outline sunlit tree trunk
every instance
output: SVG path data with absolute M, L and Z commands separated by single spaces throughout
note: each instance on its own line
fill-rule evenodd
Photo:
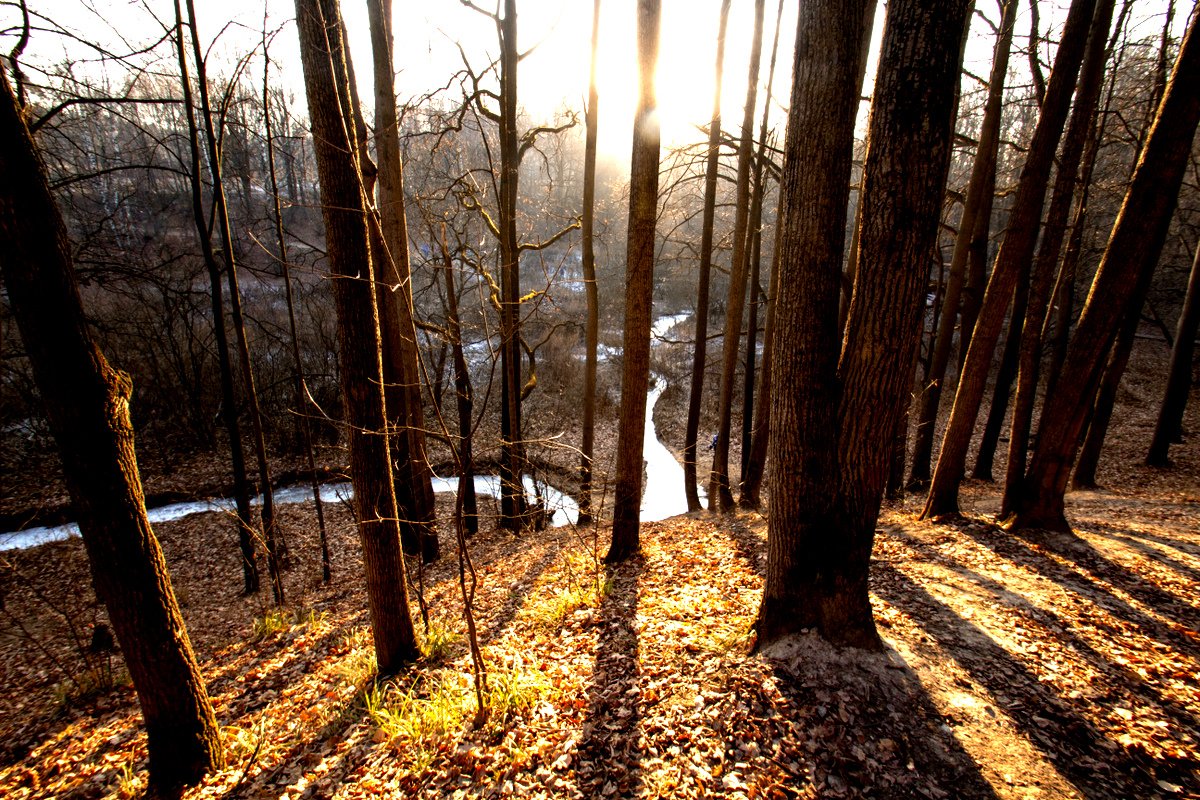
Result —
M 76 285 L 66 227 L 51 195 L 43 166 L 19 110 L 5 71 L 0 69 L 0 251 L 0 271 L 62 462 L 64 475 L 90 564 L 93 586 L 108 615 L 135 689 L 146 725 L 150 788 L 168 795 L 223 765 L 223 752 L 216 720 L 172 589 L 163 554 L 147 518 L 128 410 L 133 387 L 128 376 L 111 368 L 92 338 Z
M 382 434 L 387 428 L 378 315 L 375 297 L 373 260 L 369 242 L 368 201 L 357 161 L 359 151 L 349 92 L 347 57 L 342 45 L 342 21 L 336 0 L 296 0 L 296 15 L 310 116 L 312 123 L 338 326 L 338 342 L 344 402 L 349 430 L 351 476 L 354 489 L 354 505 L 362 547 L 368 602 L 378 665 L 381 674 L 393 673 L 418 655 L 408 604 L 404 561 L 400 546 L 388 437 Z
M 579 523 L 584 526 L 593 520 L 592 498 L 596 384 L 598 363 L 599 301 L 596 278 L 594 237 L 596 168 L 598 141 L 598 93 L 596 80 L 601 1 L 594 0 L 593 11 L 588 103 L 585 124 L 586 130 L 581 227 L 582 267 L 586 293 L 587 315 L 585 326 L 585 370 L 580 473 Z
M 722 511 L 733 510 L 734 503 L 729 472 L 729 454 L 732 435 L 732 416 L 736 371 L 745 306 L 749 256 L 749 222 L 751 179 L 753 156 L 753 127 L 757 97 L 758 76 L 760 67 L 765 0 L 755 0 L 754 22 L 745 101 L 738 155 L 733 253 L 722 348 L 722 375 L 719 399 L 718 430 L 709 485 L 710 505 Z
M 1042 417 L 1036 446 L 1009 520 L 1012 527 L 1070 530 L 1064 512 L 1064 497 L 1072 464 L 1121 318 L 1140 307 L 1140 287 L 1148 284 L 1159 257 L 1175 207 L 1200 117 L 1200 47 L 1194 16 L 1182 42 L 1175 68 L 1151 128 L 1076 329 L 1055 393 L 1048 399 Z
M 958 490 L 963 475 L 968 447 L 984 391 L 995 345 L 1022 271 L 1027 269 L 1036 245 L 1045 192 L 1055 152 L 1069 109 L 1097 0 L 1074 0 L 1069 11 L 1046 94 L 1018 185 L 1017 193 L 1007 230 L 993 269 L 970 343 L 923 515 L 927 517 L 958 513 Z
M 706 168 L 697 300 L 696 304 L 693 358 L 683 455 L 685 495 L 689 512 L 701 509 L 697 476 L 697 450 L 707 353 L 711 274 L 715 219 L 715 203 L 718 173 L 722 118 L 721 111 L 724 54 L 728 14 L 732 0 L 723 0 L 719 20 L 714 83 L 713 112 L 710 120 Z
M 618 433 L 614 517 L 611 545 L 605 561 L 613 562 L 625 560 L 638 552 L 646 407 L 649 378 L 649 361 L 658 183 L 660 135 L 654 81 L 657 63 L 661 6 L 659 0 L 638 0 L 637 37 L 639 72 L 639 99 L 634 121 L 626 266 L 626 297 L 621 406 Z

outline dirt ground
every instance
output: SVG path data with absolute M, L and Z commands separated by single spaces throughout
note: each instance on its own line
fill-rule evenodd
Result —
M 1200 454 L 1197 434 L 1175 449 L 1173 470 L 1138 467 L 1153 421 L 1158 358 L 1138 359 L 1122 395 L 1097 491 L 1071 493 L 1067 509 L 1077 534 L 1007 533 L 990 523 L 998 488 L 968 481 L 963 519 L 950 524 L 919 523 L 917 496 L 884 510 L 874 553 L 871 593 L 886 652 L 835 651 L 806 636 L 754 657 L 747 654 L 766 556 L 766 520 L 755 512 L 720 518 L 701 513 L 643 526 L 643 557 L 609 571 L 599 564 L 607 531 L 564 528 L 515 537 L 488 526 L 468 545 L 477 583 L 474 610 L 486 672 L 486 721 L 477 720 L 457 559 L 447 530 L 440 563 L 411 573 L 413 605 L 428 657 L 398 679 L 376 686 L 360 574 L 360 552 L 347 508 L 329 509 L 334 581 L 321 586 L 312 509 L 289 505 L 282 512 L 294 562 L 287 574 L 290 610 L 272 616 L 266 596 L 241 598 L 233 525 L 220 514 L 199 515 L 156 526 L 225 738 L 228 763 L 188 797 L 546 796 L 571 797 L 1200 798 Z M 104 620 L 91 595 L 83 547 L 75 540 L 3 555 L 0 616 L 0 797 L 134 797 L 145 787 L 145 742 L 132 689 L 122 683 L 119 658 L 88 652 L 90 625 Z M 1200 435 L 1195 395 L 1186 428 Z M 106 689 L 106 664 L 118 687 Z

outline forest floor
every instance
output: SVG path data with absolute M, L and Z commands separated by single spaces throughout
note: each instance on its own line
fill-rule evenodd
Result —
M 375 682 L 357 539 L 346 507 L 328 509 L 334 580 L 321 586 L 314 514 L 306 505 L 281 509 L 292 555 L 287 612 L 271 612 L 267 593 L 243 598 L 230 520 L 210 513 L 156 526 L 225 740 L 228 765 L 186 795 L 193 798 L 481 796 L 547 797 L 1200 798 L 1200 457 L 1194 436 L 1176 450 L 1173 470 L 1138 467 L 1154 405 L 1134 383 L 1121 397 L 1099 490 L 1069 494 L 1068 512 L 1077 534 L 1007 533 L 991 523 L 998 489 L 975 481 L 964 485 L 964 518 L 948 525 L 916 521 L 920 497 L 884 509 L 872 563 L 872 598 L 885 652 L 836 651 L 807 636 L 760 655 L 748 655 L 766 556 L 766 520 L 753 511 L 722 518 L 700 513 L 642 526 L 642 557 L 611 569 L 600 564 L 608 532 L 565 528 L 513 536 L 487 525 L 468 545 L 478 585 L 473 610 L 486 671 L 486 721 L 477 718 L 457 557 L 445 530 L 441 562 L 411 573 L 413 607 L 427 656 L 395 679 Z M 0 797 L 134 797 L 145 785 L 146 749 L 136 702 L 115 658 L 88 653 L 88 625 L 104 619 L 93 598 L 81 542 L 74 540 L 4 554 L 0 590 Z M 1200 433 L 1195 395 L 1186 427 Z

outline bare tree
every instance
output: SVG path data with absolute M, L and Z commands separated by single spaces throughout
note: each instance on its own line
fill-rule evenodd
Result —
M 599 333 L 599 301 L 595 264 L 595 194 L 598 139 L 598 95 L 596 77 L 601 1 L 594 0 L 593 11 L 588 100 L 585 117 L 586 134 L 581 231 L 582 264 L 587 306 L 587 316 L 585 324 L 585 368 L 580 472 L 579 524 L 589 524 L 593 518 L 592 494 L 598 339 Z

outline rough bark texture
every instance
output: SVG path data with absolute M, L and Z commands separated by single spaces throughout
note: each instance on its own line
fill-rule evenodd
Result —
M 962 300 L 971 243 L 982 211 L 986 207 L 990 218 L 991 199 L 985 202 L 984 194 L 994 183 L 1005 79 L 1011 47 L 1017 8 L 1017 0 L 1005 0 L 989 80 L 989 91 L 959 227 L 956 235 L 938 329 L 921 398 L 915 432 L 909 483 L 912 488 L 923 488 L 930 479 L 935 425 L 954 341 L 957 320 Z M 966 317 L 959 342 L 966 342 Z
M 1000 514 L 1006 516 L 1024 473 L 1042 352 L 1042 333 L 1050 297 L 1051 287 L 1065 232 L 1068 215 L 1087 135 L 1097 108 L 1103 81 L 1107 39 L 1116 0 L 1098 0 L 1071 118 L 1058 162 L 1058 170 L 1038 252 L 1033 268 L 1027 307 L 1020 335 L 1018 382 L 1014 401 L 1004 491 Z
M 1097 0 L 1073 0 L 1065 26 L 1046 94 L 1021 175 L 1009 225 L 995 263 L 970 342 L 923 516 L 939 516 L 958 512 L 958 489 L 964 470 L 969 443 L 983 395 L 995 345 L 1021 272 L 1029 265 L 1034 253 L 1046 188 L 1056 148 L 1068 113 Z
M 706 361 L 716 194 L 722 118 L 721 113 L 721 93 L 727 21 L 731 0 L 722 1 L 718 31 L 714 86 L 713 113 L 710 121 L 705 183 L 699 273 L 695 319 L 695 331 L 693 359 L 684 445 L 682 454 L 686 502 L 690 512 L 701 509 L 697 477 L 697 446 Z
M 592 495 L 596 387 L 598 359 L 599 311 L 598 285 L 596 281 L 594 235 L 596 166 L 598 142 L 598 93 L 596 80 L 601 0 L 594 0 L 589 78 L 589 91 L 585 119 L 586 134 L 581 225 L 582 266 L 587 306 L 587 317 L 585 325 L 585 367 L 580 474 L 579 521 L 581 525 L 589 524 L 593 518 Z
M 400 548 L 388 439 L 381 434 L 387 427 L 372 256 L 368 240 L 367 200 L 356 157 L 358 152 L 341 31 L 342 24 L 336 0 L 296 0 L 296 12 L 310 116 L 312 120 L 328 253 L 333 276 L 333 292 L 338 321 L 338 341 L 344 403 L 349 427 L 350 463 L 376 656 L 381 674 L 393 673 L 418 655 L 408 604 L 403 555 Z
M 1163 398 L 1146 461 L 1147 465 L 1164 467 L 1169 465 L 1169 445 L 1180 441 L 1182 437 L 1182 421 L 1192 380 L 1192 364 L 1197 333 L 1200 328 L 1200 247 L 1198 245 L 1191 270 L 1187 291 L 1178 324 Z
M 378 289 L 388 407 L 393 426 L 397 429 L 392 439 L 397 467 L 395 480 L 402 536 L 418 546 L 425 562 L 438 558 L 432 473 L 426 454 L 424 420 L 411 285 L 411 276 L 403 188 L 403 173 L 395 99 L 391 0 L 368 0 L 368 14 L 373 56 L 376 158 L 378 163 L 377 204 L 384 249 L 376 261 L 380 276 Z
M 804 4 L 800 12 L 790 118 L 782 181 L 786 198 L 774 372 L 778 384 L 772 394 L 771 505 L 766 583 L 757 623 L 759 646 L 810 627 L 837 644 L 879 648 L 868 596 L 868 565 L 878 510 L 887 475 L 891 441 L 909 389 L 928 263 L 937 228 L 947 167 L 961 28 L 966 24 L 966 0 L 926 3 L 893 0 L 888 9 L 865 171 L 862 259 L 849 312 L 845 350 L 839 367 L 835 334 L 853 126 L 857 101 L 854 80 L 868 4 Z
M 661 6 L 659 0 L 638 0 L 637 30 L 639 66 L 639 100 L 634 121 L 630 185 L 622 387 L 612 542 L 605 559 L 610 562 L 625 560 L 638 551 L 646 407 L 649 378 L 649 362 L 660 138 L 653 78 L 657 63 Z
M 1010 519 L 1013 527 L 1070 530 L 1064 512 L 1064 496 L 1074 458 L 1118 324 L 1135 298 L 1140 283 L 1153 272 L 1166 236 L 1200 116 L 1200 49 L 1194 17 L 1182 43 L 1175 68 L 1142 152 L 1071 343 L 1062 375 L 1043 412 L 1037 444 Z
M 96 596 L 105 604 L 146 721 L 150 787 L 164 793 L 198 781 L 205 773 L 224 764 L 219 732 L 170 582 L 164 557 L 147 519 L 129 415 L 132 386 L 128 376 L 111 368 L 90 335 L 73 273 L 70 241 L 46 180 L 44 171 L 5 74 L 0 70 L 0 249 L 4 254 L 0 264 L 10 302 L 61 457 L 67 485 L 90 562 Z
M 743 117 L 738 152 L 733 256 L 722 346 L 722 377 L 719 399 L 718 430 L 709 485 L 710 505 L 722 511 L 731 511 L 735 506 L 729 474 L 729 453 L 732 434 L 732 415 L 738 353 L 745 306 L 749 256 L 749 239 L 750 183 L 754 151 L 753 144 L 753 127 L 760 63 L 765 0 L 755 0 L 755 17 Z

